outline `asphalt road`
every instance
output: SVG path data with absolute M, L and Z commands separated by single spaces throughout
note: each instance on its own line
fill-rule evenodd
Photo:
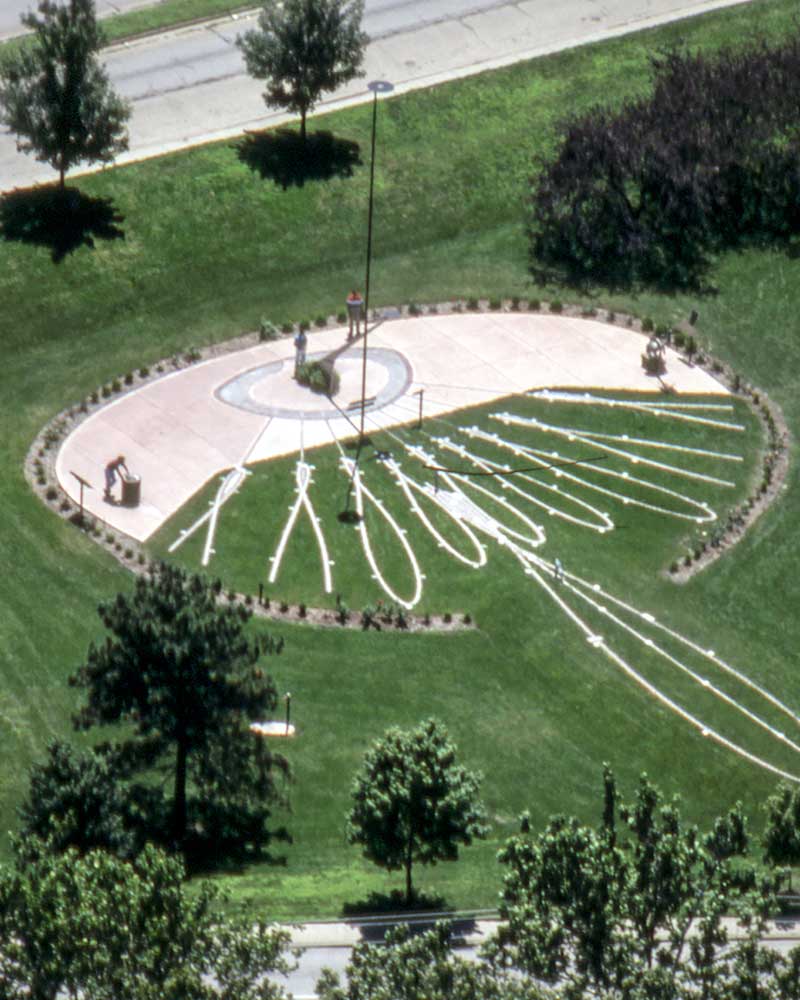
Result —
M 36 0 L 0 0 L 0 41 L 4 38 L 19 34 L 24 30 L 21 25 L 20 20 L 21 15 L 31 10 L 35 10 L 38 5 Z M 96 0 L 96 9 L 98 17 L 103 17 L 118 13 L 122 13 L 142 7 L 155 5 L 160 0 Z
M 201 28 L 173 32 L 165 44 L 161 38 L 149 39 L 137 44 L 112 48 L 106 55 L 106 62 L 117 89 L 125 97 L 134 102 L 209 82 L 247 76 L 242 56 L 236 45 L 236 38 L 257 25 L 257 13 L 245 16 L 222 19 Z M 373 42 L 429 26 L 463 21 L 480 13 L 510 6 L 506 0 L 366 0 L 363 27 Z
M 364 26 L 372 38 L 365 60 L 365 77 L 350 83 L 320 103 L 319 112 L 371 99 L 365 83 L 371 79 L 389 79 L 399 93 L 562 49 L 749 0 L 559 0 L 522 0 L 512 3 L 495 0 L 368 0 Z M 106 49 L 103 56 L 115 86 L 134 103 L 130 127 L 131 150 L 117 161 L 127 162 L 216 139 L 224 139 L 289 120 L 285 114 L 268 111 L 261 98 L 261 85 L 246 75 L 235 40 L 253 21 L 239 16 Z M 0 133 L 0 191 L 53 179 L 52 169 L 16 152 L 14 136 Z

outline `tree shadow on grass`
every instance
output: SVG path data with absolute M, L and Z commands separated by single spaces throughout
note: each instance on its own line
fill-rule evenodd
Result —
M 125 238 L 125 232 L 118 226 L 125 218 L 116 211 L 112 198 L 91 198 L 77 189 L 47 186 L 15 190 L 4 195 L 0 200 L 0 231 L 5 240 L 27 243 L 49 247 L 53 263 L 58 263 L 81 246 L 94 247 L 96 239 L 112 240 Z
M 201 837 L 189 837 L 182 852 L 187 871 L 191 876 L 242 875 L 252 866 L 256 864 L 285 869 L 289 863 L 286 854 L 274 853 L 263 847 L 231 843 L 222 845 Z
M 249 133 L 234 146 L 239 160 L 266 180 L 272 180 L 285 190 L 292 186 L 303 187 L 306 181 L 324 181 L 336 177 L 351 177 L 356 166 L 361 165 L 360 148 L 357 142 L 337 138 L 327 131 L 308 133 L 304 143 L 299 133 L 286 129 L 279 129 L 256 133 Z
M 372 942 L 383 941 L 388 930 L 407 919 L 412 934 L 430 930 L 436 920 L 448 920 L 450 910 L 444 897 L 415 892 L 410 902 L 406 900 L 405 895 L 397 890 L 390 893 L 371 893 L 366 899 L 344 904 L 342 908 L 342 916 L 349 922 L 357 926 L 364 940 Z M 456 941 L 474 931 L 477 922 L 470 917 L 451 920 L 453 937 Z
M 202 808 L 203 818 L 191 823 L 182 847 L 187 870 L 193 875 L 232 874 L 242 873 L 251 865 L 258 863 L 275 867 L 285 867 L 288 863 L 287 855 L 271 850 L 274 844 L 291 844 L 293 839 L 286 828 L 265 829 L 268 813 L 256 811 L 249 819 L 243 810 L 238 817 L 234 817 L 223 808 L 217 808 L 206 802 Z M 194 811 L 190 805 L 190 820 Z

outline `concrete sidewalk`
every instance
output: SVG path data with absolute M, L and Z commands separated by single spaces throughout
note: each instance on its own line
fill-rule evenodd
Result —
M 405 923 L 418 927 L 432 924 L 437 920 L 453 920 L 454 924 L 471 924 L 473 928 L 464 933 L 455 933 L 459 946 L 478 947 L 486 942 L 496 930 L 499 922 L 496 918 L 483 918 L 473 921 L 463 916 L 442 914 L 432 917 L 424 915 L 400 915 L 349 921 L 313 921 L 297 925 L 285 925 L 291 936 L 291 947 L 296 948 L 353 948 L 364 940 L 376 940 L 383 929 Z
M 415 915 L 405 918 L 399 915 L 349 921 L 314 921 L 292 925 L 285 925 L 291 936 L 291 946 L 298 948 L 352 948 L 366 939 L 375 940 L 379 928 L 407 922 L 417 926 L 431 924 L 438 919 L 446 920 L 452 919 L 455 925 L 473 923 L 473 929 L 455 935 L 459 946 L 474 948 L 486 943 L 495 932 L 500 922 L 498 918 L 480 918 L 473 921 L 468 916 L 456 914 L 451 917 L 446 914 L 429 916 Z M 761 940 L 765 942 L 800 942 L 800 919 L 789 918 L 770 921 L 767 931 Z M 742 939 L 747 935 L 744 929 L 734 918 L 723 918 L 723 924 L 731 941 Z

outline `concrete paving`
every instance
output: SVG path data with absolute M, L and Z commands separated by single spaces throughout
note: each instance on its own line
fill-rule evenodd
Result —
M 146 541 L 210 479 L 225 471 L 353 436 L 356 415 L 346 418 L 324 398 L 299 387 L 293 379 L 294 349 L 290 337 L 203 362 L 143 385 L 95 411 L 68 436 L 58 454 L 56 469 L 61 487 L 78 502 L 76 473 L 93 485 L 83 498 L 86 511 L 137 540 Z M 658 382 L 643 373 L 640 359 L 646 339 L 636 332 L 590 319 L 500 312 L 407 318 L 385 322 L 370 332 L 366 397 L 376 396 L 375 406 L 367 410 L 367 429 L 387 428 L 416 419 L 419 405 L 418 389 L 424 390 L 424 415 L 437 416 L 531 389 L 553 387 L 619 389 L 658 393 Z M 124 454 L 130 471 L 142 477 L 141 504 L 133 510 L 103 500 L 103 471 L 108 460 Z M 725 388 L 702 369 L 689 366 L 676 354 L 668 350 L 666 382 L 678 393 L 726 394 Z M 336 403 L 343 410 L 361 398 L 359 349 L 337 362 L 344 375 Z M 309 334 L 308 355 L 323 354 L 343 345 L 346 330 L 338 328 Z
M 484 0 L 476 0 L 471 11 L 422 23 L 413 3 L 373 4 L 364 26 L 374 39 L 367 49 L 364 77 L 349 83 L 320 102 L 317 113 L 372 100 L 365 83 L 373 79 L 390 79 L 398 94 L 542 55 L 751 0 L 607 0 L 601 6 L 592 0 L 524 0 L 489 4 Z M 122 164 L 214 140 L 221 140 L 295 120 L 292 116 L 268 110 L 261 99 L 262 85 L 246 75 L 234 38 L 253 25 L 251 17 L 220 20 L 105 50 L 104 58 L 114 85 L 134 102 L 130 128 L 130 151 L 116 160 Z M 16 151 L 14 136 L 0 133 L 0 191 L 54 180 L 52 168 Z M 397 20 L 395 7 L 405 12 L 405 22 Z M 452 7 L 463 12 L 463 2 Z

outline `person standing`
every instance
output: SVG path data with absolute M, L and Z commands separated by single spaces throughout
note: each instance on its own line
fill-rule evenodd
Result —
M 294 344 L 296 352 L 295 359 L 295 377 L 301 365 L 305 364 L 306 360 L 307 336 L 304 330 L 300 329 L 294 340 Z
M 125 463 L 125 459 L 124 455 L 120 455 L 116 458 L 111 460 L 105 467 L 105 492 L 104 497 L 107 501 L 112 499 L 111 491 L 116 481 L 120 469 L 124 469 L 125 473 L 129 475 L 129 471 Z
M 355 336 L 360 336 L 360 328 L 363 306 L 363 300 L 360 294 L 356 289 L 352 289 L 347 297 L 346 301 L 349 323 L 348 342 L 354 338 L 354 327 L 355 329 Z

